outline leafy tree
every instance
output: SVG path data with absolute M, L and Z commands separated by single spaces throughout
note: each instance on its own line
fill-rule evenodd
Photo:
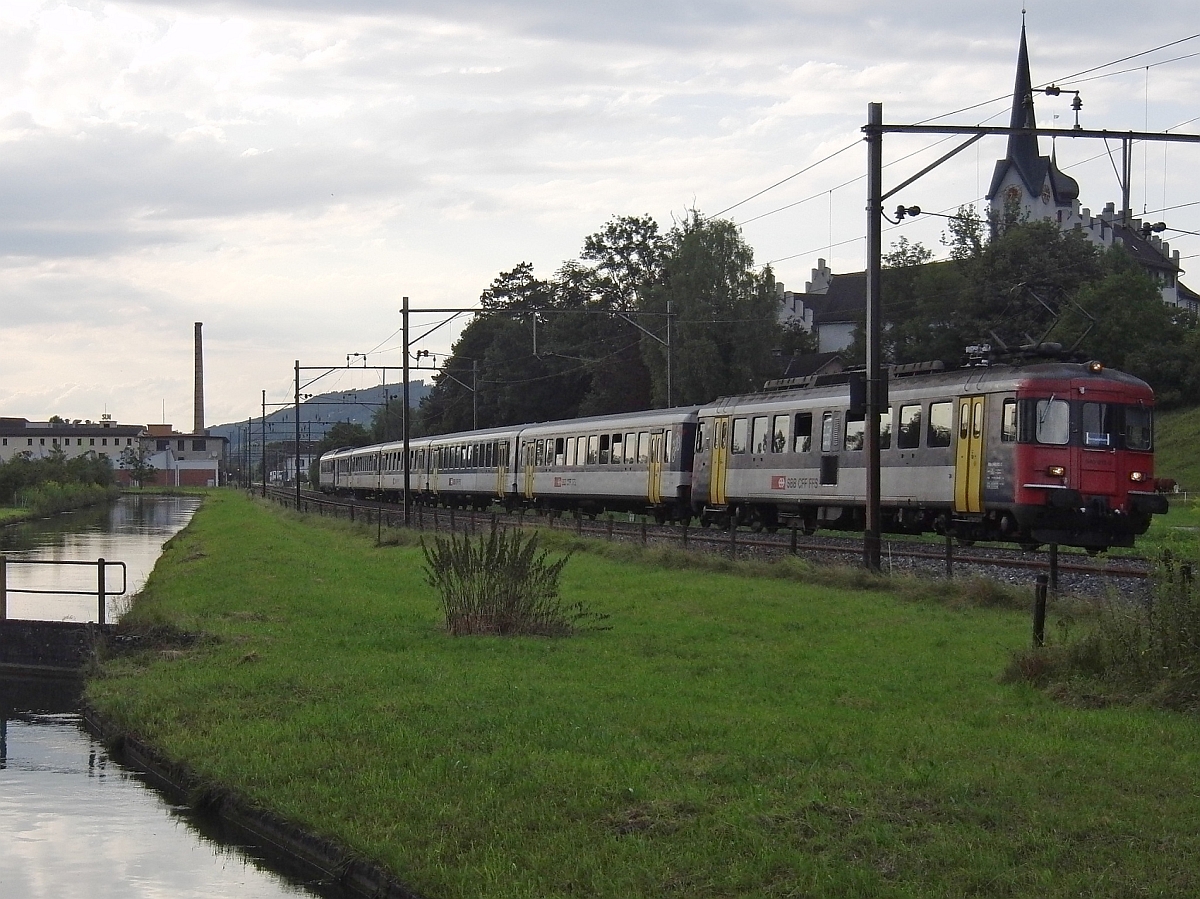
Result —
M 337 422 L 329 428 L 314 450 L 317 455 L 342 447 L 356 447 L 369 445 L 372 441 L 371 434 L 360 424 L 348 422 Z
M 151 452 L 143 442 L 139 441 L 136 446 L 131 445 L 124 448 L 119 459 L 119 467 L 128 471 L 132 482 L 136 484 L 139 488 L 143 487 L 146 481 L 153 480 L 157 470 L 150 460 Z
M 650 289 L 642 309 L 664 319 L 670 301 L 673 315 L 672 356 L 672 401 L 677 405 L 707 402 L 720 395 L 746 392 L 760 388 L 763 382 L 779 372 L 773 349 L 780 347 L 782 334 L 778 324 L 775 279 L 769 267 L 757 273 L 753 267 L 753 251 L 744 241 L 738 227 L 728 220 L 708 219 L 694 209 L 670 232 L 671 250 L 665 261 L 662 283 Z M 653 379 L 654 405 L 666 405 L 666 348 L 650 338 L 642 338 L 642 350 Z

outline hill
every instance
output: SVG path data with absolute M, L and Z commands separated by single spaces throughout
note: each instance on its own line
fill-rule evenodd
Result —
M 363 389 L 336 391 L 318 395 L 301 403 L 301 431 L 303 440 L 320 440 L 331 425 L 339 422 L 348 422 L 370 428 L 373 414 L 384 402 L 389 394 L 395 403 L 402 393 L 402 384 L 395 383 Z M 290 440 L 294 432 L 294 408 L 289 406 L 269 412 L 266 417 L 268 440 Z M 245 430 L 245 420 L 208 427 L 210 435 L 230 438 L 232 447 L 238 445 L 239 429 Z M 411 381 L 410 386 L 410 406 L 415 409 L 432 388 L 421 381 Z M 253 421 L 254 440 L 259 439 L 260 417 L 255 415 Z
M 1160 413 L 1157 420 L 1155 453 L 1156 457 L 1155 471 L 1157 476 L 1175 479 L 1182 490 L 1200 491 L 1200 454 L 1197 450 L 1200 445 L 1200 406 Z

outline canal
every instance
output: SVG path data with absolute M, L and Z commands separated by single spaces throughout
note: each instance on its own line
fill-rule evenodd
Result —
M 83 726 L 77 710 L 81 687 L 79 682 L 0 678 L 0 877 L 0 896 L 33 899 L 160 897 L 267 899 L 288 896 L 339 896 L 338 892 L 296 880 L 222 832 L 217 822 L 196 815 L 146 785 L 137 773 L 116 763 Z M 129 496 L 106 508 L 85 511 L 0 529 L 0 550 L 10 559 L 107 559 L 127 562 L 129 596 L 143 586 L 165 541 L 184 527 L 199 504 L 197 497 Z M 98 613 L 96 597 L 11 594 L 9 617 L 56 620 L 95 621 Z M 8 568 L 10 588 L 88 589 L 87 578 L 58 566 L 13 564 Z M 128 596 L 108 598 L 107 618 L 114 621 L 127 606 Z

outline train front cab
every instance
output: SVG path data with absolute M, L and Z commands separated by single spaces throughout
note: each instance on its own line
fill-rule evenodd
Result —
M 1097 363 L 1074 377 L 1055 380 L 1032 380 L 1019 386 L 1015 396 L 999 397 L 1000 443 L 994 458 L 986 459 L 980 474 L 985 505 L 991 494 L 1010 493 L 1012 514 L 1022 543 L 1073 545 L 1095 551 L 1114 546 L 1129 546 L 1148 529 L 1152 515 L 1167 512 L 1167 499 L 1156 493 L 1153 466 L 1153 396 L 1148 386 L 1129 376 L 1105 372 Z

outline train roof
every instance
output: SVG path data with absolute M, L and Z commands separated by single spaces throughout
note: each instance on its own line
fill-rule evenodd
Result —
M 671 424 L 694 419 L 698 411 L 699 406 L 685 406 L 663 409 L 656 409 L 539 423 L 520 427 L 523 436 L 527 431 L 531 436 L 543 433 L 559 432 L 565 429 L 582 430 L 628 425 L 636 427 Z
M 1094 368 L 1094 363 L 1053 361 L 1030 364 L 1013 364 L 1005 363 L 945 370 L 926 364 L 890 367 L 888 383 L 889 396 L 943 392 L 954 395 L 983 390 L 991 392 L 1032 388 L 1042 381 L 1050 385 L 1082 378 L 1117 384 L 1152 399 L 1153 391 L 1147 383 L 1132 375 L 1107 367 Z M 864 374 L 859 370 L 799 379 L 800 384 L 790 387 L 775 381 L 776 389 L 734 396 L 722 397 L 700 408 L 699 415 L 719 414 L 740 405 L 765 405 L 794 403 L 800 398 L 819 398 L 845 395 L 851 376 Z

